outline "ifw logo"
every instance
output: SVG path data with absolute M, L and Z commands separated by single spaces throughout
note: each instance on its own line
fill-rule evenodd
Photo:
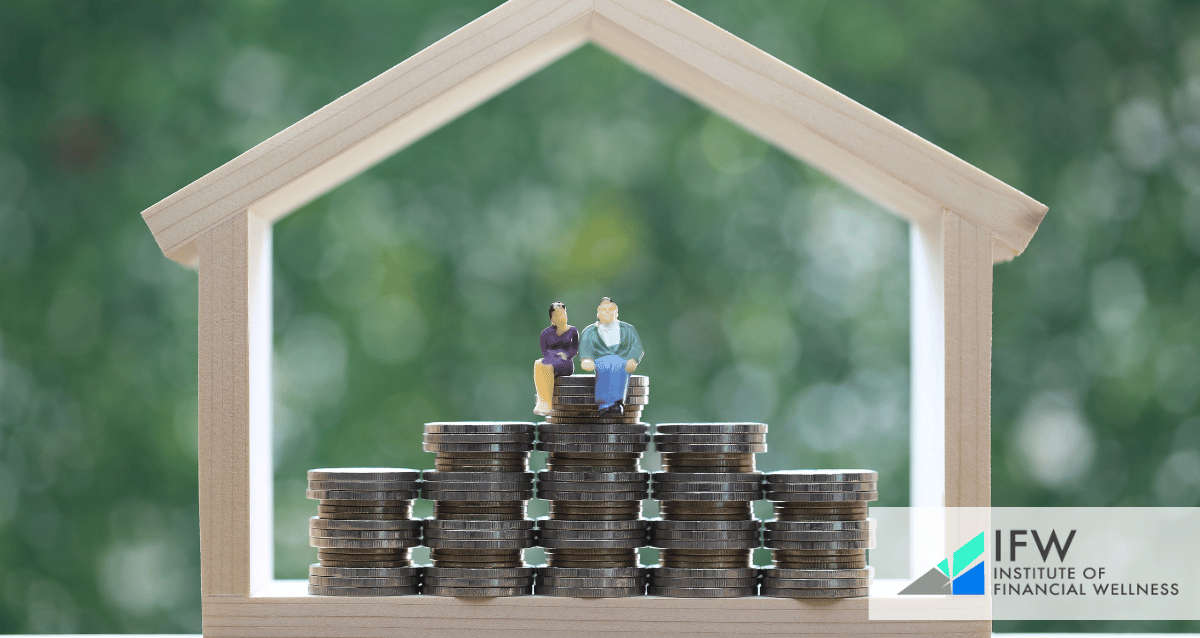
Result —
M 985 562 L 982 558 L 985 548 L 984 533 L 982 532 L 954 552 L 951 558 L 944 560 L 898 593 L 902 595 L 985 595 Z

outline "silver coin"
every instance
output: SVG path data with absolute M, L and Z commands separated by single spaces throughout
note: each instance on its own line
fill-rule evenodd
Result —
M 819 531 L 808 530 L 798 531 L 781 531 L 768 529 L 765 533 L 765 538 L 780 541 L 810 541 L 814 542 L 827 541 L 873 541 L 876 537 L 875 530 L 853 530 Z
M 869 587 L 873 579 L 867 578 L 825 578 L 803 579 L 777 578 L 764 576 L 762 583 L 767 586 L 774 588 L 828 589 L 833 588 L 860 588 Z
M 422 449 L 427 452 L 522 452 L 531 450 L 533 445 L 529 442 L 513 443 L 443 443 L 423 442 Z
M 307 471 L 308 480 L 318 480 L 327 481 L 336 480 L 359 481 L 410 481 L 418 479 L 421 471 L 407 468 L 320 468 Z
M 534 589 L 535 595 L 546 596 L 581 598 L 609 598 L 643 596 L 645 592 L 644 586 L 638 586 L 622 588 L 592 588 L 570 587 L 557 587 L 538 585 Z
M 311 517 L 308 522 L 311 529 L 364 530 L 400 530 L 419 529 L 422 525 L 422 521 L 418 519 L 361 520 L 334 520 L 315 517 Z
M 536 522 L 532 519 L 502 520 L 446 520 L 431 518 L 423 519 L 424 527 L 427 531 L 440 530 L 533 530 Z
M 386 501 L 390 502 L 414 500 L 418 497 L 417 492 L 412 490 L 398 491 L 353 491 L 331 490 L 318 490 L 308 489 L 305 496 L 310 499 L 340 501 Z
M 412 530 L 346 530 L 310 529 L 310 538 L 339 539 L 397 539 L 422 538 L 420 529 Z
M 647 528 L 647 521 L 643 519 L 621 520 L 570 520 L 550 519 L 544 517 L 537 519 L 538 528 L 542 531 L 565 531 L 569 530 L 588 531 L 620 531 L 639 530 L 644 532 Z
M 651 576 L 656 577 L 677 579 L 682 578 L 719 579 L 748 579 L 757 577 L 758 572 L 757 568 L 735 568 L 717 569 L 695 568 L 677 568 L 665 567 L 656 565 L 648 568 Z
M 698 540 L 736 541 L 747 539 L 759 540 L 760 536 L 759 530 L 666 530 L 659 528 L 651 531 L 651 538 L 658 540 Z
M 539 438 L 548 435 L 615 434 L 637 434 L 649 437 L 649 425 L 641 422 L 596 424 L 592 423 L 569 424 L 547 423 L 539 424 L 538 432 Z
M 656 424 L 656 432 L 663 434 L 765 434 L 768 430 L 768 425 L 763 423 L 698 423 L 692 424 L 670 423 Z
M 433 490 L 425 489 L 422 496 L 425 500 L 458 502 L 469 501 L 508 502 L 529 500 L 534 497 L 532 490 L 509 491 L 469 491 Z
M 625 406 L 621 412 L 609 412 L 601 415 L 596 408 L 579 405 L 572 406 L 560 405 L 552 405 L 550 417 L 584 418 L 588 419 L 619 418 L 634 418 L 639 421 L 643 411 L 642 406 L 635 405 Z
M 660 452 L 675 453 L 767 453 L 767 445 L 763 443 L 731 444 L 684 444 L 680 443 L 660 444 L 656 443 L 656 449 Z
M 648 433 L 566 433 L 544 432 L 539 435 L 539 441 L 550 443 L 578 443 L 601 444 L 633 444 L 648 443 L 651 438 Z
M 418 595 L 418 586 L 404 587 L 332 587 L 309 584 L 308 589 L 309 595 L 330 596 L 364 597 L 375 596 L 397 596 Z
M 662 492 L 748 492 L 761 493 L 761 484 L 753 482 L 706 483 L 696 482 L 678 482 L 656 481 L 653 485 L 654 490 Z
M 503 434 L 526 433 L 534 431 L 536 425 L 531 422 L 460 422 L 456 423 L 425 423 L 424 428 L 424 434 Z
M 837 492 L 790 492 L 773 490 L 768 484 L 764 491 L 766 500 L 781 502 L 864 502 L 878 500 L 878 491 Z
M 852 530 L 874 530 L 877 526 L 876 519 L 869 518 L 864 520 L 838 521 L 782 521 L 774 519 L 765 521 L 765 528 L 774 531 L 829 531 Z
M 601 426 L 614 425 L 618 426 L 623 425 L 640 425 L 642 423 L 637 416 L 619 416 L 607 415 L 602 417 L 586 418 L 575 418 L 563 416 L 556 416 L 552 414 L 546 418 L 546 420 L 541 426 L 549 425 L 564 426 Z M 648 433 L 648 423 L 646 430 Z
M 877 491 L 877 482 L 843 483 L 828 482 L 822 483 L 775 483 L 767 482 L 766 486 L 774 491 L 781 492 L 844 492 Z
M 399 549 L 414 547 L 421 545 L 421 539 L 418 535 L 410 538 L 394 539 L 319 538 L 309 536 L 310 546 L 320 548 L 341 548 L 386 549 L 392 548 Z
M 525 587 L 532 587 L 534 580 L 534 576 L 508 577 L 440 577 L 426 575 L 424 582 L 425 587 L 480 588 Z
M 323 557 L 339 555 L 356 556 L 360 556 L 364 559 L 374 559 L 380 556 L 384 556 L 387 560 L 394 560 L 393 556 L 407 556 L 410 552 L 405 548 L 318 548 L 318 556 Z
M 733 550 L 752 549 L 760 547 L 760 539 L 754 538 L 727 540 L 693 539 L 667 539 L 656 537 L 651 537 L 647 546 L 663 549 L 682 550 L 709 550 L 726 549 Z
M 646 574 L 646 567 L 589 568 L 568 568 L 544 566 L 538 566 L 536 570 L 539 576 L 546 576 L 564 578 L 644 578 Z
M 424 568 L 417 566 L 411 566 L 391 568 L 341 567 L 332 567 L 319 564 L 310 564 L 309 569 L 309 576 L 354 578 L 413 578 L 420 577 Z
M 599 472 L 577 471 L 542 470 L 537 473 L 538 482 L 551 481 L 580 482 L 637 482 L 647 484 L 650 478 L 650 473 L 645 471 L 627 472 Z
M 424 546 L 435 549 L 503 550 L 524 549 L 537 546 L 534 537 L 525 537 L 516 539 L 490 540 L 452 539 L 427 536 L 424 540 Z
M 308 489 L 317 490 L 369 491 L 412 491 L 418 489 L 419 481 L 415 480 L 399 481 L 342 481 L 308 480 Z
M 422 438 L 423 443 L 430 444 L 512 444 L 531 443 L 535 438 L 536 433 L 532 431 L 527 433 L 497 434 L 424 434 Z
M 612 481 L 592 481 L 582 482 L 542 480 L 537 483 L 540 490 L 547 491 L 614 492 L 643 491 L 649 490 L 649 481 L 616 482 Z
M 414 587 L 421 583 L 421 576 L 397 577 L 346 577 L 310 575 L 308 581 L 310 585 L 337 587 Z
M 536 450 L 553 453 L 559 452 L 576 453 L 641 453 L 647 450 L 649 444 L 595 444 L 573 443 L 557 443 L 537 442 Z
M 757 578 L 728 579 L 702 578 L 668 578 L 651 575 L 648 582 L 651 586 L 658 587 L 693 588 L 742 588 L 757 587 L 758 583 Z
M 767 474 L 767 481 L 781 483 L 850 482 L 878 482 L 878 472 L 873 470 L 859 469 L 834 470 L 788 470 L 771 472 Z
M 426 470 L 423 474 L 423 478 L 426 483 L 435 482 L 529 482 L 536 476 L 532 471 L 506 472 L 480 471 L 446 471 Z
M 642 529 L 624 530 L 582 530 L 578 529 L 560 530 L 541 529 L 538 534 L 539 540 L 554 539 L 569 539 L 592 540 L 619 539 L 646 538 L 646 531 Z
M 873 580 L 875 570 L 870 566 L 862 568 L 852 569 L 792 569 L 776 567 L 766 567 L 760 568 L 760 573 L 763 578 L 785 579 L 840 578 L 851 578 Z
M 424 567 L 427 576 L 432 576 L 436 578 L 529 578 L 534 576 L 535 568 L 531 566 L 504 568 L 447 568 L 446 567 Z
M 670 531 L 718 531 L 725 530 L 750 531 L 759 532 L 761 521 L 756 519 L 742 520 L 667 520 L 656 518 L 649 521 L 651 530 Z
M 766 434 L 668 434 L 656 433 L 654 437 L 656 445 L 661 443 L 690 444 L 729 444 L 766 443 Z
M 828 550 L 860 550 L 873 549 L 875 545 L 875 539 L 856 541 L 818 541 L 812 542 L 777 539 L 771 536 L 769 532 L 764 532 L 763 546 L 772 549 L 813 550 L 823 549 Z
M 677 492 L 671 491 L 653 490 L 651 496 L 654 500 L 665 501 L 709 501 L 732 502 L 748 502 L 761 500 L 762 496 L 761 492 L 755 491 L 738 492 L 682 491 Z
M 469 598 L 480 597 L 507 597 L 532 595 L 532 585 L 515 587 L 447 587 L 426 585 L 422 591 L 426 595 L 450 597 L 465 597 Z
M 331 560 L 322 559 L 320 565 L 327 568 L 334 569 L 366 569 L 370 568 L 381 569 L 399 569 L 411 567 L 411 561 L 407 560 L 385 561 L 380 560 L 366 561 L 353 561 Z
M 532 539 L 536 537 L 536 531 L 532 529 L 518 530 L 492 529 L 451 530 L 443 529 L 427 529 L 424 536 L 426 540 L 438 539 L 449 540 L 479 540 L 483 541 L 504 540 Z
M 538 584 L 546 587 L 567 588 L 633 588 L 645 585 L 646 581 L 644 577 L 567 577 L 545 576 L 539 575 Z
M 540 537 L 537 546 L 553 549 L 623 549 L 643 547 L 647 545 L 646 537 L 626 538 L 611 538 L 591 539 L 569 538 L 552 538 Z
M 647 589 L 647 595 L 656 596 L 682 598 L 724 598 L 751 597 L 757 595 L 757 586 L 747 587 L 719 588 L 708 587 L 688 588 L 650 585 Z
M 617 501 L 621 502 L 628 501 L 639 501 L 647 499 L 649 495 L 647 491 L 599 492 L 561 491 L 538 489 L 538 498 L 553 501 L 585 501 L 596 502 Z
M 760 589 L 760 596 L 791 598 L 819 598 L 826 599 L 860 597 L 869 596 L 869 588 L 812 589 L 786 588 L 769 587 L 763 584 Z
M 685 472 L 662 471 L 652 473 L 652 479 L 656 482 L 672 483 L 687 482 L 704 482 L 725 483 L 729 482 L 761 484 L 763 476 L 762 472 L 705 472 L 701 473 Z
M 532 480 L 518 483 L 504 482 L 450 482 L 424 483 L 424 493 L 452 491 L 489 492 L 500 492 L 529 491 L 533 489 Z

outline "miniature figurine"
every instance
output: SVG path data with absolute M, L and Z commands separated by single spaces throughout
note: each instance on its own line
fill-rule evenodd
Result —
M 559 376 L 568 376 L 574 373 L 574 364 L 573 359 L 579 351 L 580 341 L 579 331 L 573 326 L 568 325 L 568 317 L 565 305 L 561 302 L 553 302 L 548 309 L 551 325 L 541 332 L 540 343 L 543 358 L 534 362 L 534 378 L 537 395 L 537 400 L 533 413 L 542 416 L 551 415 L 554 389 L 554 377 Z
M 618 320 L 618 306 L 610 297 L 603 297 L 597 309 L 597 322 L 586 327 L 582 333 L 580 345 L 581 366 L 584 370 L 596 372 L 595 395 L 597 409 L 602 415 L 610 413 L 624 414 L 624 399 L 629 379 L 645 353 L 637 332 L 632 325 Z

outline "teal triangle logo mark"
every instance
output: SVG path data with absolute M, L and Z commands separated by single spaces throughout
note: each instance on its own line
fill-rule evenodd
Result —
M 931 569 L 899 592 L 900 595 L 983 595 L 985 591 L 985 560 L 971 567 L 985 552 L 985 538 L 982 532 L 953 552 L 951 559 L 944 559 Z

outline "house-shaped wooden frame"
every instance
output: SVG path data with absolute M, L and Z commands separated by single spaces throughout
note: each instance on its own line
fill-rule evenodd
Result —
M 271 416 L 271 223 L 585 43 L 592 42 L 882 205 L 912 223 L 912 506 L 990 506 L 990 375 L 992 264 L 1021 254 L 1047 210 L 1043 205 L 668 0 L 511 0 L 144 211 L 143 216 L 167 257 L 199 268 L 199 466 L 203 625 L 206 635 L 322 636 L 589 635 L 655 636 L 709 634 L 855 634 L 990 635 L 990 621 L 868 621 L 866 598 L 823 603 L 764 598 L 717 600 L 645 598 L 591 600 L 527 597 L 478 601 L 436 597 L 336 598 L 307 596 L 303 583 L 273 580 Z M 929 565 L 940 559 L 939 547 L 931 548 Z

